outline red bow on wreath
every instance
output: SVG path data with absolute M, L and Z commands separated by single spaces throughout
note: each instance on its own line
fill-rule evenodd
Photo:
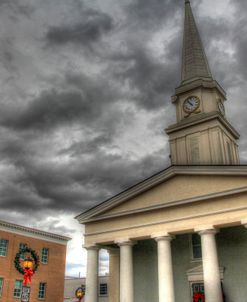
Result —
M 24 278 L 23 285 L 26 286 L 29 281 L 31 284 L 31 277 L 32 277 L 34 273 L 32 269 L 30 268 L 25 268 L 24 271 Z
M 193 302 L 205 302 L 205 297 L 203 293 L 195 293 L 193 296 Z

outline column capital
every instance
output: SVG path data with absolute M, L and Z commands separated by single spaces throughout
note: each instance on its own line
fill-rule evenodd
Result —
M 115 243 L 119 246 L 132 246 L 136 244 L 137 242 L 132 240 L 128 238 L 123 238 L 115 240 Z
M 120 251 L 121 250 L 117 247 L 105 247 L 105 248 L 108 252 L 110 255 L 119 255 Z
M 208 226 L 203 226 L 195 228 L 194 231 L 200 235 L 211 234 L 215 234 L 219 232 L 218 229 L 217 230 L 214 226 L 210 225 L 206 225 Z
M 158 242 L 158 241 L 162 241 L 162 240 L 166 241 L 170 241 L 174 239 L 176 237 L 174 236 L 173 236 L 167 232 L 160 232 L 158 233 L 153 233 L 151 236 L 151 238 Z
M 246 229 L 247 227 L 247 218 L 242 220 L 241 219 L 241 223 Z
M 88 245 L 86 244 L 81 246 L 87 250 L 87 251 L 90 250 L 99 250 L 100 248 L 101 247 L 96 244 Z

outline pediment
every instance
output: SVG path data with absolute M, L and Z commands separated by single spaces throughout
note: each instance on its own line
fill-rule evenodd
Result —
M 191 275 L 201 273 L 203 272 L 203 266 L 201 265 L 194 267 L 188 270 L 186 271 L 188 272 L 186 272 L 188 276 Z
M 186 271 L 187 277 L 189 282 L 194 282 L 203 281 L 203 266 L 201 265 L 194 267 Z M 224 274 L 225 268 L 221 266 L 220 268 L 219 266 L 220 277 L 222 281 L 224 277 Z
M 175 166 L 168 169 L 123 192 L 92 209 L 78 216 L 77 219 L 82 223 L 125 215 L 129 215 L 143 211 L 151 211 L 166 207 L 178 206 L 182 204 L 222 197 L 243 192 L 247 192 L 247 168 L 242 166 L 237 168 L 229 167 L 216 167 L 212 166 L 206 167 L 181 167 Z

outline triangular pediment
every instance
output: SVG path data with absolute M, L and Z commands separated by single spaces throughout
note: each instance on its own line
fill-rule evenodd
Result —
M 187 270 L 186 274 L 187 272 L 187 275 L 191 275 L 201 273 L 203 272 L 203 266 L 201 265 L 194 267 L 188 270 Z
M 187 277 L 189 282 L 196 282 L 203 281 L 203 266 L 201 265 L 194 267 L 186 271 Z M 224 278 L 224 272 L 225 268 L 221 266 L 220 268 L 219 266 L 220 277 L 222 281 Z
M 221 198 L 228 195 L 237 194 L 243 192 L 247 192 L 247 170 L 246 166 L 227 166 L 222 167 L 210 166 L 172 166 L 167 169 L 138 184 L 106 201 L 84 213 L 76 217 L 80 223 L 85 223 L 92 221 L 112 218 L 125 215 L 129 215 L 145 211 L 152 211 L 167 207 L 173 207 L 188 203 L 211 200 L 214 198 Z

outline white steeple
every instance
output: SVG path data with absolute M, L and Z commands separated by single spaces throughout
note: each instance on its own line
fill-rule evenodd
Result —
M 176 108 L 177 123 L 167 128 L 165 132 L 169 135 L 171 158 L 171 163 L 175 165 L 234 165 L 239 164 L 239 158 L 237 140 L 240 136 L 237 132 L 227 120 L 225 115 L 224 104 L 226 100 L 226 93 L 218 83 L 213 79 L 201 39 L 198 31 L 189 0 L 185 0 L 185 14 L 182 59 L 181 85 L 175 89 L 175 94 L 171 99 Z
M 182 74 L 181 79 L 183 83 L 190 81 L 196 78 L 207 78 L 213 80 L 212 76 L 207 59 L 201 39 L 196 24 L 192 11 L 190 4 L 190 1 L 186 0 L 185 3 L 185 9 L 184 32 L 183 42 L 182 61 Z

